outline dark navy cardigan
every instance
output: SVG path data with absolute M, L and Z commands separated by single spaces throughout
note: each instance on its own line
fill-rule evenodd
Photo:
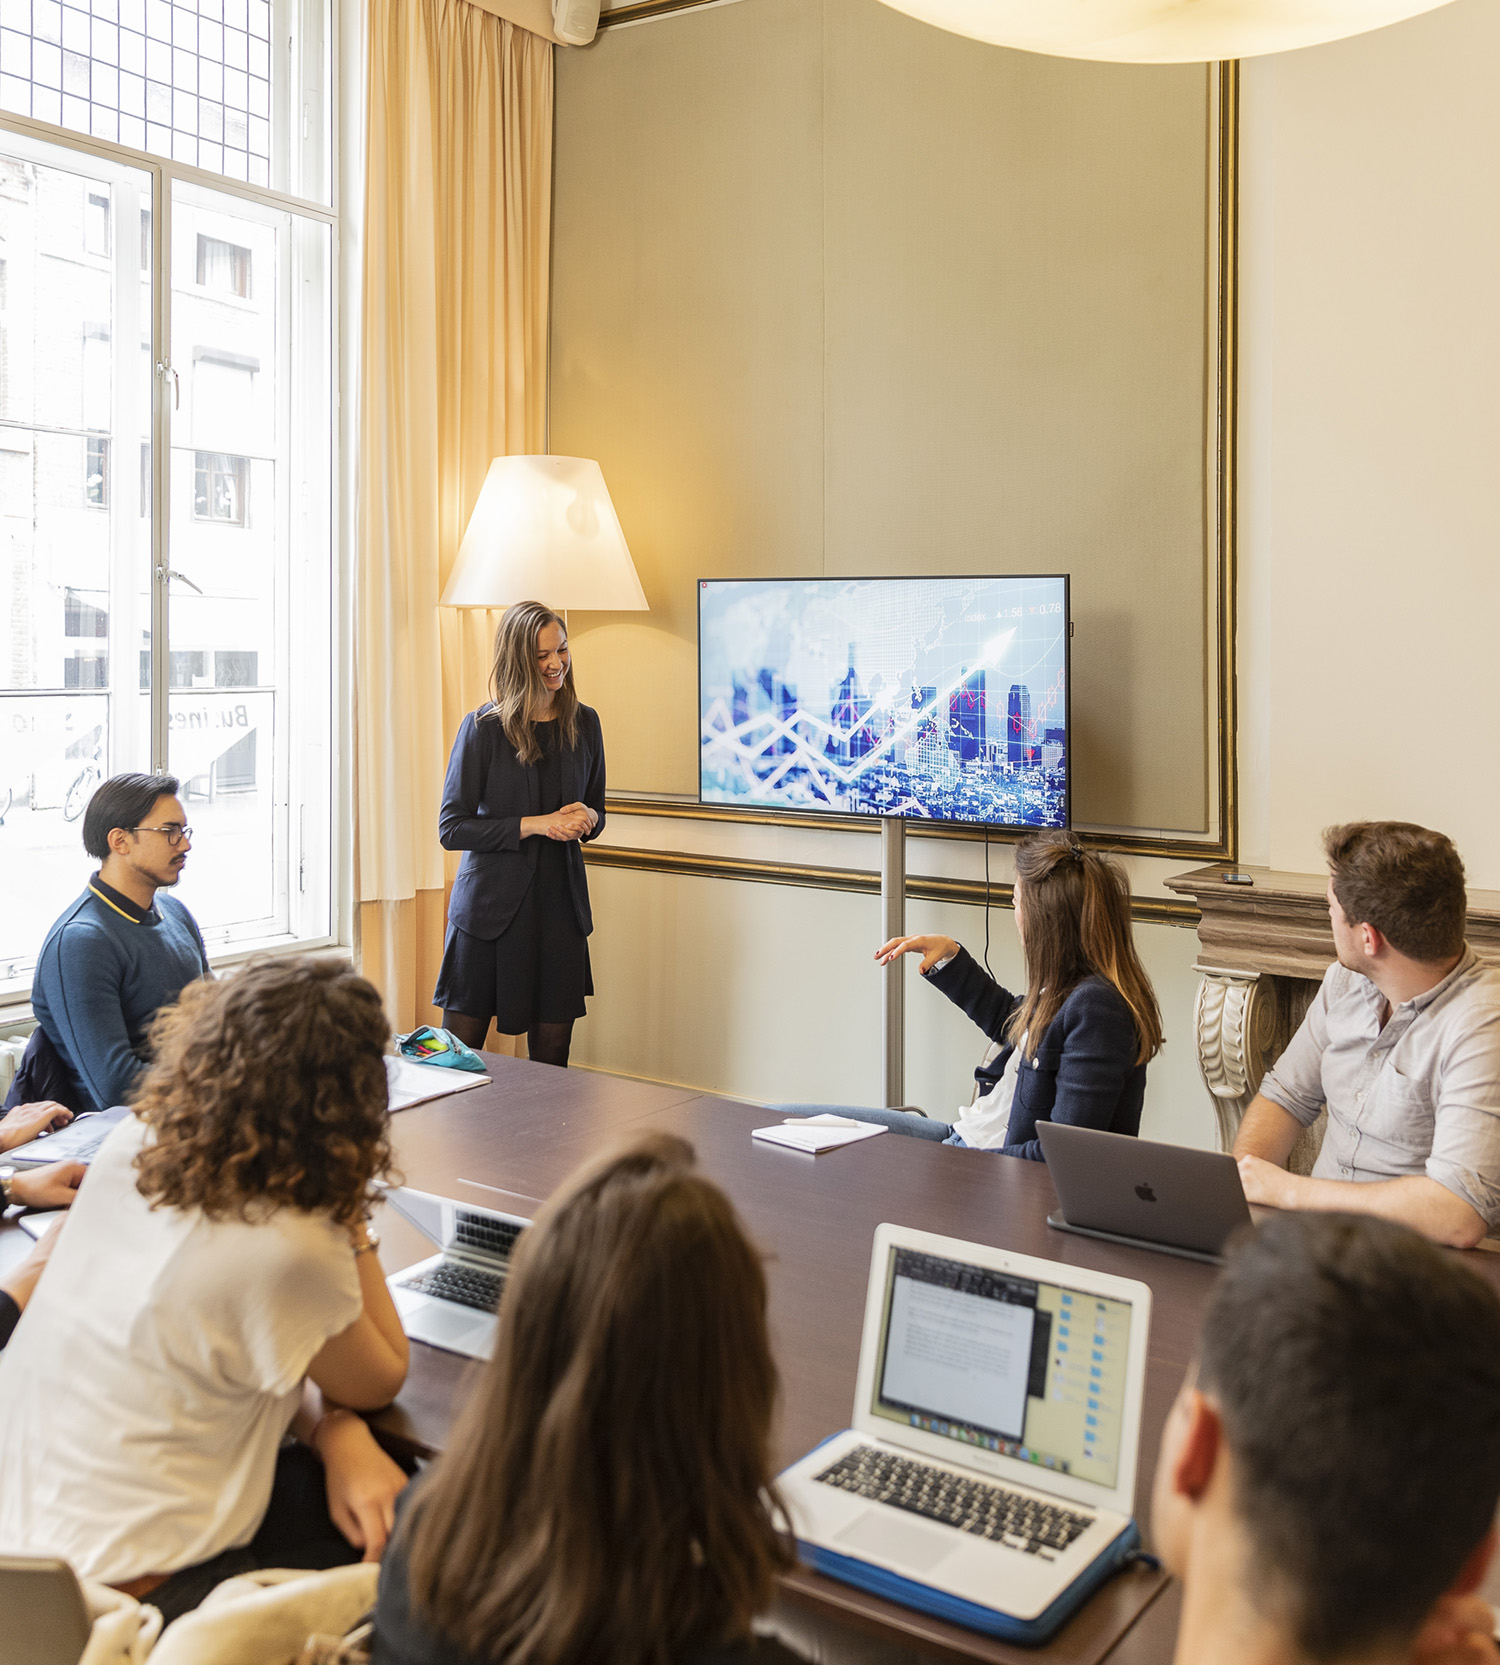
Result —
M 481 940 L 496 940 L 512 921 L 531 883 L 541 839 L 521 839 L 520 819 L 541 813 L 538 767 L 520 762 L 498 719 L 483 716 L 488 706 L 463 718 L 450 758 L 439 817 L 439 838 L 444 849 L 464 852 L 449 902 L 448 923 Z M 595 811 L 599 821 L 586 839 L 565 844 L 570 891 L 580 932 L 591 935 L 592 917 L 580 844 L 600 835 L 605 823 L 605 765 L 601 726 L 595 710 L 579 706 L 577 747 L 560 747 L 563 803 L 582 802 Z
M 1136 1062 L 1140 1041 L 1135 1019 L 1121 993 L 1104 978 L 1094 974 L 1071 990 L 1037 1046 L 1035 1059 L 1020 1058 L 1006 1145 L 997 1148 L 1005 1154 L 1037 1161 L 1045 1160 L 1035 1132 L 1037 1121 L 1050 1120 L 1133 1136 L 1139 1133 L 1147 1066 Z M 992 1061 L 974 1072 L 983 1094 L 999 1081 L 1014 1048 L 1005 1035 L 1006 1024 L 1025 998 L 1000 987 L 962 947 L 956 957 L 926 978 L 964 1011 L 1002 1049 Z

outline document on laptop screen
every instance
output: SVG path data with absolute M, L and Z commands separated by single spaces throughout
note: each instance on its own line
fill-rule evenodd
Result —
M 893 1283 L 882 1389 L 886 1401 L 917 1407 L 944 1406 L 950 1417 L 1016 1441 L 1022 1439 L 1036 1310 L 1034 1304 L 1022 1305 L 1006 1286 L 1011 1280 L 992 1279 L 993 1288 L 967 1290 L 934 1281 L 932 1267 L 899 1269 Z
M 871 1408 L 875 1415 L 1113 1488 L 1119 1465 L 1131 1320 L 1130 1304 L 898 1247 L 891 1252 L 880 1360 Z

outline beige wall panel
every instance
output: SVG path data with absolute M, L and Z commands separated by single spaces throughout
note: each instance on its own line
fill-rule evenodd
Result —
M 595 631 L 581 614 L 574 629 L 582 696 L 602 712 L 611 784 L 631 790 L 697 792 L 696 577 L 818 572 L 822 561 L 821 7 L 803 0 L 749 0 L 745 3 L 605 33 L 588 50 L 558 53 L 550 449 L 600 461 L 652 609 L 649 615 L 616 615 Z
M 1409 819 L 1446 830 L 1458 843 L 1474 887 L 1500 887 L 1500 653 L 1500 498 L 1494 487 L 1500 444 L 1500 219 L 1500 106 L 1494 79 L 1500 56 L 1500 2 L 1460 0 L 1427 16 L 1342 43 L 1247 63 L 1244 70 L 1245 291 L 1244 611 L 1250 627 L 1241 673 L 1252 740 L 1243 781 L 1251 857 L 1297 871 L 1321 871 L 1320 829 L 1361 816 Z
M 650 616 L 573 619 L 582 693 L 604 716 L 613 786 L 631 791 L 696 792 L 695 579 L 702 576 L 1063 569 L 1075 572 L 1075 787 L 1080 821 L 1196 831 L 1207 826 L 1208 705 L 1205 645 L 1204 422 L 1209 106 L 1206 72 L 1087 66 L 983 47 L 914 23 L 872 0 L 748 0 L 604 33 L 587 51 L 559 53 L 550 449 L 600 459 L 652 604 Z
M 809 1101 L 875 1105 L 881 1103 L 881 975 L 871 956 L 880 938 L 878 898 L 850 893 L 592 867 L 588 878 L 597 929 L 589 944 L 597 993 L 575 1033 L 574 1062 L 649 1078 L 675 1081 L 761 1102 Z M 1215 1140 L 1212 1106 L 1197 1072 L 1192 1036 L 1197 937 L 1188 929 L 1140 924 L 1136 940 L 1162 1007 L 1169 1045 L 1149 1069 L 1142 1136 L 1210 1148 Z M 912 967 L 907 976 L 907 1098 L 945 1117 L 967 1099 L 986 1040 L 957 1007 L 923 983 Z M 975 907 L 909 903 L 909 928 L 951 934 L 981 955 L 984 938 L 983 911 Z M 991 967 L 998 978 L 1018 987 L 1023 974 L 1010 911 L 992 912 Z
M 1208 827 L 1204 536 L 1209 80 L 1205 67 L 1123 68 L 1003 51 L 926 26 L 871 0 L 827 0 L 825 34 L 827 409 L 826 570 L 831 573 L 1066 571 L 1073 573 L 1074 816 L 1083 823 L 1202 830 Z

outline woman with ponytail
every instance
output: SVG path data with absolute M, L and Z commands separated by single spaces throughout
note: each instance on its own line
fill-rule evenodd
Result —
M 1156 997 L 1132 941 L 1128 883 L 1117 863 L 1086 849 L 1067 832 L 1030 834 L 1017 845 L 1014 910 L 1027 972 L 1028 991 L 1019 995 L 1003 988 L 953 939 L 938 935 L 907 936 L 884 943 L 874 957 L 884 967 L 908 953 L 920 954 L 922 975 L 962 1009 L 1001 1048 L 993 1060 L 976 1071 L 980 1094 L 949 1122 L 904 1110 L 847 1109 L 850 1117 L 883 1123 L 895 1132 L 1043 1161 L 1035 1124 L 1049 1120 L 1134 1136 L 1140 1128 L 1147 1065 L 1164 1041 Z

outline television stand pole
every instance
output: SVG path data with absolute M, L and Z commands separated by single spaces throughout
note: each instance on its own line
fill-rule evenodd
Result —
M 905 1102 L 904 1069 L 904 955 L 885 969 L 883 1022 L 884 1094 L 886 1107 L 901 1107 Z M 883 817 L 881 824 L 881 894 L 883 941 L 905 935 L 905 819 L 897 817 Z

